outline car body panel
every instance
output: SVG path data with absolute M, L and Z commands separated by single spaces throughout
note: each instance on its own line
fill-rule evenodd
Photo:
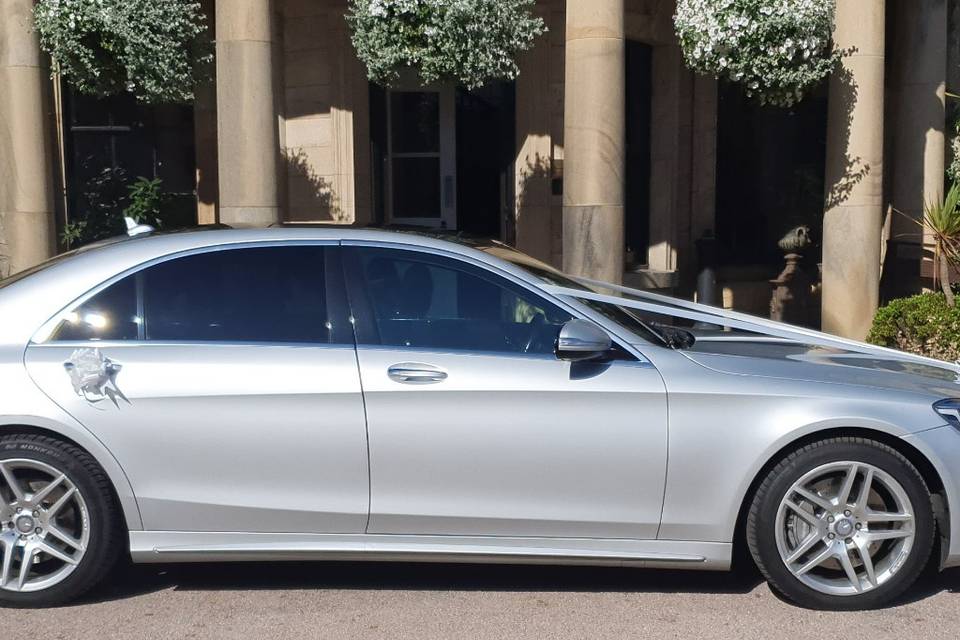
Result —
M 147 529 L 186 531 L 364 532 L 368 507 L 368 471 L 364 412 L 353 346 L 129 343 L 101 343 L 99 350 L 123 367 L 116 380 L 123 397 L 91 403 L 75 393 L 63 364 L 80 345 L 54 343 L 30 346 L 25 360 L 31 376 L 46 393 L 92 431 L 125 465 Z
M 549 357 L 440 353 L 423 350 L 361 347 L 358 352 L 367 410 L 371 467 L 371 513 L 368 533 L 567 537 L 655 538 L 661 512 L 666 464 L 667 430 L 667 397 L 659 373 L 648 362 L 572 363 Z M 389 366 L 410 361 L 440 368 L 449 376 L 437 384 L 401 384 L 387 376 Z M 594 416 L 598 404 L 605 407 L 603 418 Z

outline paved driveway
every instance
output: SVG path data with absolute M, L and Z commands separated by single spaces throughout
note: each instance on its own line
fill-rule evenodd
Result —
M 65 639 L 311 638 L 517 639 L 522 638 L 784 638 L 788 640 L 854 638 L 874 640 L 882 638 L 955 639 L 960 637 L 960 570 L 925 580 L 896 606 L 877 612 L 837 614 L 803 610 L 780 601 L 756 575 L 585 568 L 329 563 L 145 566 L 132 568 L 80 604 L 58 609 L 31 612 L 0 610 L 0 626 L 6 638 Z

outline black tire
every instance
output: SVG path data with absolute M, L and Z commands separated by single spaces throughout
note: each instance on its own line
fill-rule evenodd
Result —
M 787 455 L 767 474 L 755 493 L 746 523 L 746 539 L 755 562 L 773 589 L 796 604 L 813 609 L 838 610 L 857 610 L 878 608 L 887 604 L 898 597 L 915 582 L 927 566 L 934 543 L 935 521 L 930 494 L 925 482 L 915 466 L 896 450 L 884 444 L 864 438 L 840 437 L 814 442 Z M 888 581 L 873 589 L 854 595 L 830 595 L 812 588 L 793 575 L 781 557 L 776 541 L 776 520 L 780 503 L 793 484 L 806 474 L 822 465 L 840 461 L 852 461 L 873 465 L 891 475 L 904 489 L 914 508 L 914 544 L 901 568 Z
M 106 474 L 97 462 L 83 450 L 53 438 L 34 434 L 12 434 L 0 436 L 0 460 L 27 458 L 47 464 L 64 473 L 77 489 L 86 504 L 89 518 L 89 542 L 82 558 L 74 571 L 60 582 L 44 590 L 24 593 L 0 589 L 0 606 L 18 608 L 55 606 L 77 598 L 99 583 L 112 570 L 126 545 L 120 507 Z

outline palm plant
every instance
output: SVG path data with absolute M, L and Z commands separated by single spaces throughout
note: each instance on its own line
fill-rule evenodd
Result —
M 954 183 L 942 199 L 927 202 L 924 207 L 923 224 L 933 237 L 934 243 L 933 251 L 934 265 L 934 286 L 939 283 L 949 306 L 953 307 L 955 303 L 950 280 L 950 265 L 960 263 L 960 184 Z

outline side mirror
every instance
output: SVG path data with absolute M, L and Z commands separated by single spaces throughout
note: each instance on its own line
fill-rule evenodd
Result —
M 612 342 L 610 336 L 603 330 L 592 322 L 580 319 L 572 319 L 564 324 L 560 330 L 555 352 L 559 359 L 571 361 L 587 360 L 603 356 L 612 348 Z

